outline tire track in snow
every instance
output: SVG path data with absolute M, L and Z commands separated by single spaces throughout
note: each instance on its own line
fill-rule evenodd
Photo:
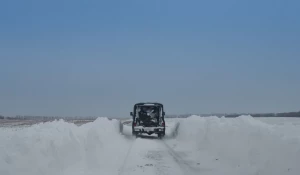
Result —
M 169 174 L 176 175 L 192 175 L 201 173 L 200 167 L 193 167 L 190 163 L 186 161 L 163 140 L 158 139 L 151 137 L 153 138 L 137 138 L 132 142 L 130 147 L 127 152 L 122 165 L 119 170 L 118 175 L 132 175 L 143 174 L 148 175 L 152 174 L 161 175 L 165 175 Z
M 176 163 L 177 163 L 184 173 L 184 175 L 195 175 L 200 173 L 201 171 L 200 169 L 195 167 L 191 166 L 191 164 L 186 161 L 180 156 L 163 140 L 162 141 L 162 142 L 168 151 L 171 156 L 172 156 Z
M 152 137 L 152 139 L 148 138 L 138 138 L 134 140 L 130 148 L 127 152 L 127 154 L 121 167 L 118 174 L 121 175 L 138 175 L 142 174 L 149 175 L 155 174 L 156 175 L 166 175 L 170 174 L 175 175 L 183 175 L 185 174 L 178 164 L 168 152 L 168 149 L 163 145 L 162 141 Z
M 126 161 L 127 161 L 133 146 L 135 142 L 134 140 L 131 144 L 129 149 L 128 150 L 123 162 L 121 168 L 120 167 L 118 175 L 122 175 L 123 174 L 126 163 Z

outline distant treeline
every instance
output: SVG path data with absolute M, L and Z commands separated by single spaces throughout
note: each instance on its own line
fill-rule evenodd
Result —
M 94 120 L 98 118 L 99 117 L 94 116 L 90 116 L 82 117 L 84 116 L 69 117 L 53 116 L 20 116 L 22 115 L 14 116 L 7 116 L 7 117 L 0 115 L 0 119 L 15 120 L 42 120 L 46 121 L 53 120 L 57 120 L 61 119 L 68 120 Z
M 254 114 L 232 114 L 226 115 L 224 116 L 230 118 L 233 117 L 237 117 L 241 115 L 251 115 L 253 117 L 300 117 L 300 111 L 298 112 L 294 112 L 278 113 L 270 113 Z
M 219 117 L 233 118 L 238 117 L 242 115 L 251 115 L 253 117 L 300 117 L 300 110 L 299 112 L 295 112 L 277 113 L 245 113 L 227 114 L 193 114 L 175 115 L 166 115 L 166 118 L 186 118 L 192 115 L 198 115 L 202 117 L 216 116 Z
M 67 120 L 94 120 L 98 118 L 97 116 L 79 116 L 71 117 L 51 116 L 21 116 L 21 115 L 10 117 L 12 116 L 7 116 L 0 115 L 0 119 L 17 120 L 43 120 L 45 121 L 62 119 Z M 216 116 L 220 117 L 224 116 L 227 118 L 233 118 L 238 117 L 242 115 L 250 115 L 253 117 L 300 117 L 300 110 L 299 112 L 295 112 L 277 113 L 262 113 L 254 114 L 256 113 L 251 114 L 247 113 L 231 114 L 195 114 L 196 115 L 203 116 L 201 117 Z M 185 118 L 190 116 L 194 114 L 182 114 L 184 115 L 166 115 L 166 118 Z M 113 119 L 121 119 L 125 117 L 108 117 L 106 118 Z M 131 117 L 126 117 L 129 118 Z

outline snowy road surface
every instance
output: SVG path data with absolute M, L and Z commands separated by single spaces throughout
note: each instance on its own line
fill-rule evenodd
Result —
M 147 174 L 164 175 L 168 174 L 185 175 L 192 175 L 200 172 L 200 169 L 195 166 L 195 168 L 190 164 L 188 164 L 165 143 L 164 141 L 146 138 L 137 138 L 133 143 L 131 149 L 130 149 L 122 167 L 121 168 L 119 174 L 122 175 L 134 175 Z
M 100 118 L 93 122 L 79 126 L 62 121 L 55 121 L 22 128 L 0 128 L 0 175 L 97 175 L 101 174 L 110 175 L 192 175 L 196 174 L 209 175 L 300 175 L 300 169 L 300 119 L 294 118 L 253 118 L 249 116 L 243 116 L 236 118 L 225 118 L 192 116 L 184 119 L 167 119 L 167 130 L 165 139 L 158 139 L 155 135 L 136 138 L 131 135 L 131 126 L 124 125 L 122 134 L 120 132 L 119 121 Z

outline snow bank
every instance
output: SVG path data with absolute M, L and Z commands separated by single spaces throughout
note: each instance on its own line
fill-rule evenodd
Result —
M 119 157 L 124 157 L 131 143 L 119 134 L 119 121 L 115 120 L 109 120 L 106 118 L 98 118 L 95 122 L 85 124 L 79 127 L 74 124 L 65 122 L 62 120 L 41 124 L 34 125 L 30 127 L 16 130 L 2 129 L 0 135 L 0 175 L 51 175 L 70 174 L 74 175 L 105 174 L 117 174 L 118 170 L 123 160 Z
M 300 172 L 299 164 L 300 160 L 300 137 L 295 134 L 290 137 L 291 131 L 300 131 L 299 125 L 290 125 L 286 128 L 284 126 L 273 125 L 262 122 L 249 116 L 241 116 L 237 118 L 229 118 L 207 117 L 192 116 L 180 121 L 180 125 L 176 139 L 172 140 L 168 142 L 176 151 L 185 153 L 182 155 L 188 160 L 196 160 L 204 170 L 202 174 L 228 174 L 232 175 L 249 174 L 275 175 L 292 174 L 298 175 Z
M 165 134 L 166 132 L 165 138 L 172 138 L 176 137 L 177 133 L 178 133 L 179 123 L 180 119 L 172 118 L 173 119 L 169 118 L 167 118 L 165 119 L 166 125 L 166 129 Z

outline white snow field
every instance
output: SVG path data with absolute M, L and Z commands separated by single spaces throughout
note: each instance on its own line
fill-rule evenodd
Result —
M 225 118 L 192 116 L 184 119 L 166 119 L 167 130 L 165 139 L 159 139 L 155 136 L 132 137 L 130 124 L 124 125 L 122 134 L 119 129 L 119 121 L 100 118 L 93 122 L 78 126 L 74 124 L 65 122 L 63 120 L 34 125 L 30 127 L 18 128 L 0 128 L 0 175 L 131 175 L 192 175 L 196 174 L 209 175 L 300 175 L 300 119 L 292 118 L 253 118 L 249 116 L 241 116 L 237 118 Z

